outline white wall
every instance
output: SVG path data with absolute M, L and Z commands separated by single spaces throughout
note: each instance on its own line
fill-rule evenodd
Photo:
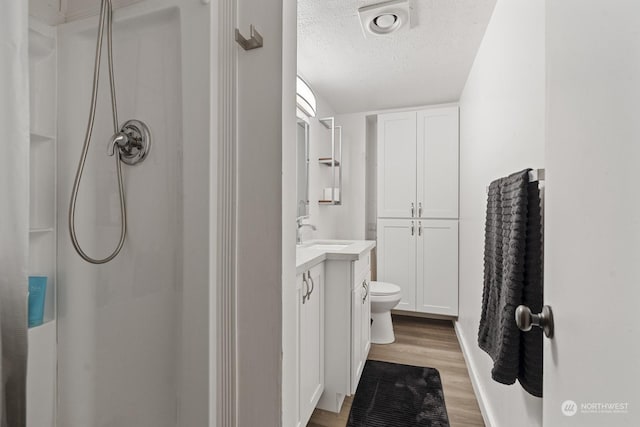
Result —
M 296 406 L 298 398 L 296 360 L 296 320 L 297 295 L 295 279 L 296 275 L 296 251 L 295 247 L 297 195 L 296 190 L 296 120 L 296 88 L 297 50 L 296 45 L 297 17 L 297 0 L 284 0 L 283 5 L 283 57 L 282 90 L 283 94 L 282 111 L 282 254 L 282 412 L 282 426 L 291 427 L 295 425 Z
M 319 205 L 318 201 L 322 194 L 322 189 L 331 187 L 332 180 L 330 167 L 318 164 L 318 157 L 329 157 L 331 153 L 331 133 L 314 118 L 311 123 L 310 156 L 310 215 L 309 222 L 317 226 L 317 232 L 309 234 L 316 238 L 325 239 L 365 239 L 365 193 L 364 189 L 365 177 L 365 120 L 363 114 L 336 115 L 336 126 L 342 126 L 342 165 L 343 171 L 341 205 Z M 321 113 L 317 116 L 321 118 L 332 114 L 330 108 L 322 98 L 318 98 Z
M 255 25 L 264 38 L 264 47 L 248 51 L 238 50 L 237 88 L 238 115 L 237 180 L 237 369 L 237 397 L 238 407 L 237 426 L 281 426 L 282 347 L 281 343 L 282 319 L 283 217 L 282 213 L 283 109 L 283 3 L 278 0 L 239 0 L 238 5 L 238 28 L 246 35 L 251 24 Z M 287 44 L 288 56 L 294 46 Z
M 331 156 L 331 132 L 320 123 L 318 119 L 334 116 L 333 108 L 316 92 L 317 104 L 317 114 L 315 118 L 310 118 L 309 143 L 309 219 L 305 221 L 316 226 L 318 231 L 313 231 L 309 228 L 303 228 L 302 233 L 304 240 L 315 238 L 326 239 L 333 239 L 338 238 L 338 229 L 340 206 L 319 205 L 318 201 L 322 198 L 322 188 L 331 187 L 332 180 L 330 167 L 318 164 L 318 158 Z
M 340 211 L 337 232 L 341 238 L 361 240 L 365 238 L 366 184 L 366 117 L 361 113 L 336 116 L 337 125 L 342 126 L 343 144 L 343 190 L 344 196 Z
M 541 400 L 530 396 L 518 384 L 506 386 L 493 381 L 490 376 L 492 364 L 490 357 L 477 346 L 477 336 L 482 302 L 484 230 L 486 202 L 486 187 L 492 180 L 527 167 L 536 168 L 544 167 L 545 115 L 545 9 L 543 1 L 515 0 L 499 0 L 471 71 L 460 101 L 461 130 L 460 145 L 460 275 L 459 319 L 456 325 L 466 355 L 470 370 L 490 425 L 494 427 L 519 427 L 540 426 L 542 422 Z

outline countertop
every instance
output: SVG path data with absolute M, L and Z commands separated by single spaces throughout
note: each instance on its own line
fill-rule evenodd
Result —
M 376 241 L 366 240 L 312 240 L 296 247 L 296 274 L 300 274 L 323 261 L 328 260 L 355 261 L 359 259 L 365 254 L 371 251 L 376 245 Z M 330 249 L 330 250 L 315 248 L 316 245 L 348 245 L 340 250 Z

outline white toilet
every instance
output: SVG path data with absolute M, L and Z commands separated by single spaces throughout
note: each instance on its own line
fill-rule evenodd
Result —
M 395 339 L 390 311 L 401 301 L 401 288 L 394 284 L 383 282 L 371 281 L 370 284 L 372 324 L 371 326 L 371 342 L 375 344 L 388 344 L 393 343 Z

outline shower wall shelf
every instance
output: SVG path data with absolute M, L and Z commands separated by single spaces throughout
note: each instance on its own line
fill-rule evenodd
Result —
M 30 22 L 30 26 L 32 30 L 29 35 L 29 56 L 31 61 L 35 60 L 36 61 L 48 58 L 54 53 L 55 47 L 55 38 L 53 38 L 48 35 L 42 34 L 44 33 L 38 30 L 42 30 L 43 26 L 32 20 Z
M 56 163 L 56 128 L 57 78 L 56 29 L 30 18 L 29 25 L 29 61 L 30 157 L 29 172 L 30 176 L 29 215 L 29 275 L 47 275 L 47 283 L 43 324 L 29 329 L 28 334 L 29 348 L 27 386 L 27 426 L 55 427 L 56 378 L 57 362 L 57 324 L 56 320 L 57 268 Z
M 48 276 L 45 311 L 45 321 L 55 320 L 56 316 L 55 296 L 56 292 L 56 140 L 56 111 L 57 61 L 55 49 L 56 43 L 56 29 L 31 18 L 29 25 L 30 140 L 30 214 L 29 219 L 30 235 L 29 260 L 30 274 L 42 274 Z
M 52 228 L 30 228 L 29 232 L 32 233 L 47 233 L 54 232 L 54 229 Z
M 319 118 L 319 122 L 331 132 L 331 157 L 319 157 L 319 163 L 329 167 L 330 173 L 330 185 L 332 196 L 329 200 L 319 200 L 319 205 L 341 205 L 341 201 L 343 196 L 342 185 L 342 126 L 336 126 L 334 117 Z M 336 190 L 338 190 L 336 195 Z
M 34 144 L 52 142 L 56 139 L 54 138 L 56 137 L 45 135 L 40 134 L 32 132 L 30 134 L 30 139 L 31 143 L 36 143 Z
M 335 165 L 336 166 L 340 166 L 340 162 L 337 160 L 336 160 L 329 158 L 319 158 L 319 163 L 324 165 L 331 166 Z

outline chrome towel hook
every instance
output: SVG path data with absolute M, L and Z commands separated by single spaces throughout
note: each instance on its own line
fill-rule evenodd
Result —
M 253 25 L 250 25 L 250 38 L 246 39 L 240 32 L 240 30 L 236 28 L 235 33 L 235 39 L 238 44 L 245 50 L 250 50 L 258 48 L 263 47 L 263 38 Z

